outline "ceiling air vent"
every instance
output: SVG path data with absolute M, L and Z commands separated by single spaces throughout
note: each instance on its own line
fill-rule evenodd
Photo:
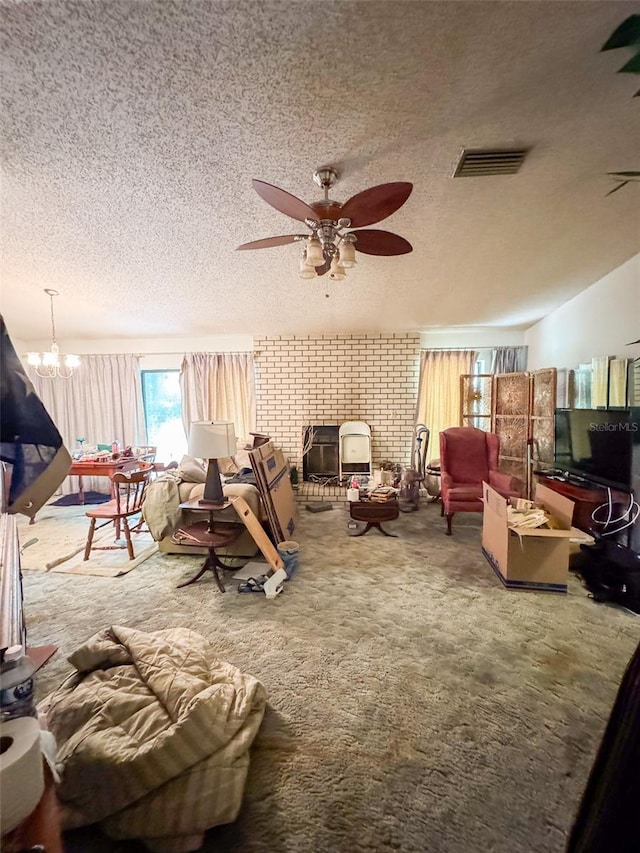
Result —
M 527 153 L 527 149 L 501 150 L 481 149 L 476 150 L 464 150 L 461 158 L 452 177 L 505 175 L 518 173 Z

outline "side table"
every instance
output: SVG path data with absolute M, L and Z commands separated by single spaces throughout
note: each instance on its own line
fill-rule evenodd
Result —
M 357 521 L 366 522 L 366 527 L 361 532 L 354 534 L 354 537 L 361 536 L 367 533 L 371 528 L 375 527 L 385 536 L 397 538 L 397 534 L 389 533 L 381 527 L 381 523 L 399 518 L 399 506 L 397 498 L 394 498 L 383 502 L 364 500 L 354 501 L 349 503 L 350 517 Z
M 198 581 L 207 571 L 211 571 L 221 592 L 225 593 L 225 587 L 217 569 L 229 569 L 234 567 L 227 566 L 219 559 L 216 549 L 230 545 L 240 536 L 244 528 L 240 525 L 227 522 L 215 522 L 213 516 L 214 511 L 218 511 L 226 508 L 232 504 L 228 501 L 221 505 L 214 505 L 202 503 L 197 499 L 180 504 L 180 509 L 186 510 L 208 512 L 209 519 L 178 529 L 172 537 L 177 544 L 189 546 L 206 547 L 208 551 L 208 555 L 200 569 L 194 577 L 176 587 L 182 588 Z

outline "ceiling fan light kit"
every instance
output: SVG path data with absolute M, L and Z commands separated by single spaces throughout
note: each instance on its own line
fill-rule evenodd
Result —
M 343 204 L 329 198 L 329 191 L 340 175 L 333 167 L 324 167 L 314 172 L 313 180 L 324 192 L 324 199 L 308 204 L 284 190 L 257 179 L 252 180 L 254 189 L 271 206 L 294 219 L 304 222 L 311 234 L 286 235 L 253 241 L 239 246 L 239 250 L 267 248 L 303 241 L 304 249 L 299 268 L 300 278 L 308 279 L 328 273 L 331 280 L 343 280 L 357 262 L 356 251 L 371 255 L 390 256 L 412 252 L 412 245 L 400 236 L 384 230 L 363 228 L 389 216 L 403 205 L 411 193 L 413 185 L 407 182 L 396 182 L 379 185 L 360 192 Z

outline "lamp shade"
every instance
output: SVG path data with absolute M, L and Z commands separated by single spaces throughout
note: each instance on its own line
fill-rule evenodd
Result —
M 307 241 L 306 252 L 306 263 L 310 266 L 316 267 L 317 266 L 322 266 L 325 262 L 321 243 L 316 237 L 312 237 Z
M 236 451 L 235 423 L 226 421 L 200 421 L 191 423 L 188 444 L 190 456 L 206 459 L 216 459 L 234 455 Z
M 355 254 L 355 250 L 353 242 L 344 238 L 340 245 L 339 252 L 340 265 L 344 268 L 353 268 L 357 263 Z
M 304 279 L 315 278 L 317 274 L 315 268 L 307 264 L 306 255 L 306 251 L 302 257 L 300 263 L 299 272 L 299 276 Z
M 343 280 L 346 276 L 346 271 L 343 266 L 339 262 L 335 255 L 331 264 L 329 274 L 330 279 L 335 280 Z

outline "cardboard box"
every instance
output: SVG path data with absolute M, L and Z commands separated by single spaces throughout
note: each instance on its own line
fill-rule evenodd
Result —
M 536 485 L 535 504 L 546 510 L 552 517 L 553 529 L 541 528 L 521 528 L 517 530 L 510 526 L 507 519 L 507 500 L 484 482 L 483 487 L 484 506 L 482 542 L 483 553 L 501 581 L 507 588 L 559 592 L 567 592 L 570 545 L 571 540 L 585 535 L 571 526 L 574 505 L 573 501 L 542 485 Z
M 289 466 L 280 448 L 276 447 L 270 441 L 249 451 L 249 455 L 270 526 L 274 536 L 279 541 L 290 540 L 294 532 L 296 521 L 297 504 L 290 480 Z

